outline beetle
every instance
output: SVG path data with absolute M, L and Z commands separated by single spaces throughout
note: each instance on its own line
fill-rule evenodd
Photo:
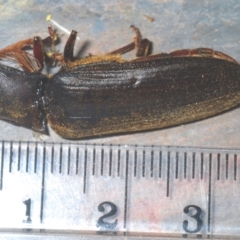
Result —
M 43 76 L 39 72 L 27 73 L 0 65 L 0 118 L 17 123 L 22 126 L 42 133 L 47 134 L 46 120 L 53 130 L 63 138 L 76 139 L 98 136 L 158 129 L 183 124 L 212 116 L 238 106 L 240 102 L 240 67 L 238 62 L 226 54 L 206 48 L 176 50 L 170 53 L 164 53 L 152 55 L 148 55 L 150 43 L 148 39 L 143 39 L 137 27 L 131 26 L 135 32 L 136 36 L 133 43 L 110 53 L 100 56 L 91 55 L 85 58 L 75 60 L 73 56 L 74 44 L 78 33 L 73 30 L 65 46 L 63 54 L 64 64 L 60 71 L 51 77 Z M 38 62 L 43 59 L 39 37 L 33 43 Z M 124 60 L 120 55 L 135 48 L 137 58 L 130 61 Z M 13 109 L 9 110 L 9 101 L 12 95 L 14 91 L 17 103 L 22 103 L 22 108 L 15 104 Z M 2 97 L 3 93 L 7 97 Z

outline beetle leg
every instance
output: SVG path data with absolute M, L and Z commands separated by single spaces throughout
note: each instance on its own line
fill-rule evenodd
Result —
M 39 70 L 42 70 L 44 66 L 45 54 L 44 55 L 43 45 L 42 41 L 40 37 L 34 37 L 33 44 L 33 54 L 34 56 L 38 61 L 41 67 Z
M 132 28 L 136 35 L 134 38 L 134 42 L 131 43 L 123 47 L 109 53 L 108 54 L 112 55 L 121 54 L 121 55 L 130 51 L 134 49 L 136 49 L 136 56 L 139 57 L 147 56 L 149 53 L 149 51 L 151 43 L 148 39 L 142 39 L 142 37 L 140 33 L 139 29 L 132 25 L 129 27 Z
M 44 45 L 49 44 L 53 44 L 58 40 L 58 36 L 56 32 L 56 30 L 55 32 L 50 24 L 48 27 L 49 36 L 44 39 L 42 39 L 42 42 Z
M 110 55 L 115 55 L 119 54 L 121 55 L 130 51 L 134 49 L 135 47 L 135 43 L 133 42 L 129 44 L 116 50 L 109 53 L 107 54 Z
M 137 49 L 135 45 L 136 52 L 136 56 L 139 57 L 144 57 L 148 56 L 150 51 L 151 43 L 148 39 L 142 39 L 140 46 Z
M 73 61 L 73 52 L 76 39 L 77 34 L 78 33 L 74 30 L 73 29 L 68 39 L 64 49 L 64 60 L 66 64 L 69 60 L 72 61 Z
M 140 32 L 138 28 L 137 28 L 133 25 L 131 25 L 130 28 L 132 28 L 136 35 L 134 38 L 134 42 L 136 51 L 136 56 L 138 56 L 138 51 L 141 47 L 142 37 Z
M 34 56 L 38 61 L 41 67 L 40 66 L 40 70 L 42 70 L 44 66 L 44 62 L 46 63 L 50 63 L 53 65 L 55 65 L 57 63 L 64 64 L 63 56 L 64 55 L 60 53 L 56 51 L 55 51 L 54 47 L 57 43 L 59 39 L 58 35 L 51 25 L 49 25 L 48 30 L 49 36 L 43 39 L 38 38 L 40 37 L 35 37 L 33 41 L 33 50 Z M 51 45 L 51 49 L 49 49 L 49 45 Z
M 64 63 L 64 59 L 63 54 L 60 53 L 54 50 L 55 49 L 50 50 L 47 48 L 45 48 L 46 41 L 45 40 L 45 45 L 43 41 L 40 37 L 35 37 L 33 43 L 33 53 L 34 57 L 37 61 L 39 64 L 38 72 L 39 71 L 41 71 L 43 69 L 44 65 L 44 63 L 49 64 L 50 62 L 51 66 L 59 65 L 63 65 Z M 52 43 L 54 43 L 53 41 Z
M 57 32 L 53 29 L 51 25 L 50 24 L 48 28 L 49 36 L 41 40 L 44 48 L 44 62 L 49 63 L 50 61 L 52 65 L 63 65 L 64 63 L 64 59 L 63 54 L 62 54 L 55 50 L 54 46 L 58 43 L 59 39 Z M 50 49 L 45 47 L 48 46 L 51 45 L 51 49 L 49 50 Z
M 134 38 L 134 42 L 136 51 L 136 56 L 139 57 L 147 56 L 149 52 L 149 49 L 151 44 L 149 40 L 147 39 L 142 39 L 142 37 L 138 28 L 137 28 L 133 25 L 131 25 L 130 28 L 132 28 L 136 35 Z

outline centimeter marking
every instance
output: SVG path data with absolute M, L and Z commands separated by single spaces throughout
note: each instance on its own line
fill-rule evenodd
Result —
M 31 155 L 34 160 L 34 173 L 37 172 L 38 163 L 42 162 L 41 200 L 40 207 L 40 222 L 43 223 L 44 196 L 46 169 L 46 159 L 50 158 L 50 172 L 54 175 L 54 163 L 58 160 L 59 166 L 58 170 L 59 174 L 63 174 L 63 162 L 67 161 L 67 174 L 71 175 L 71 165 L 75 161 L 75 175 L 80 174 L 82 165 L 83 177 L 83 194 L 87 194 L 88 186 L 87 177 L 89 174 L 93 176 L 97 174 L 97 152 L 100 152 L 100 169 L 100 176 L 107 175 L 106 164 L 108 160 L 108 176 L 115 177 L 121 177 L 121 170 L 125 164 L 124 176 L 125 180 L 124 201 L 124 228 L 127 228 L 128 205 L 129 191 L 129 179 L 131 176 L 135 178 L 148 178 L 159 179 L 165 176 L 166 184 L 166 197 L 171 197 L 171 183 L 176 179 L 195 179 L 199 168 L 200 179 L 207 179 L 208 185 L 208 193 L 207 226 L 208 232 L 211 232 L 212 198 L 213 164 L 213 157 L 216 164 L 216 181 L 221 180 L 221 173 L 227 181 L 230 177 L 230 154 L 233 155 L 233 180 L 237 181 L 238 157 L 239 150 L 206 149 L 146 146 L 124 146 L 120 145 L 116 146 L 110 145 L 89 145 L 43 143 L 15 142 L 8 142 L 2 141 L 0 144 L 1 150 L 0 191 L 3 191 L 4 170 L 6 165 L 4 163 L 9 154 L 9 160 L 8 171 L 13 172 L 13 158 L 17 159 L 17 170 L 22 171 L 21 167 L 24 161 L 23 157 L 25 157 L 25 172 L 31 172 L 29 167 Z M 205 175 L 204 163 L 208 155 L 208 176 Z M 132 153 L 132 168 L 130 168 L 130 150 Z M 116 168 L 113 167 L 113 162 L 116 156 Z M 80 153 L 80 149 L 83 149 L 83 157 Z M 74 158 L 72 160 L 72 155 L 75 150 Z M 50 149 L 50 155 L 46 148 Z M 197 162 L 197 154 L 200 156 Z M 182 159 L 182 165 L 180 165 L 180 159 Z M 90 169 L 89 163 L 93 164 Z M 106 154 L 107 150 L 109 154 Z
M 41 191 L 41 204 L 40 209 L 41 207 L 40 212 L 40 221 L 42 224 L 43 218 L 43 208 L 44 196 L 45 180 L 45 171 L 46 155 L 46 149 L 44 144 L 43 151 L 43 160 L 42 175 Z
M 126 153 L 126 160 L 125 175 L 125 192 L 124 207 L 124 228 L 126 228 L 127 224 L 127 210 L 128 194 L 128 174 L 129 158 L 129 150 L 127 150 Z
M 52 144 L 51 149 L 51 173 L 54 173 L 53 168 L 55 156 L 55 148 L 59 149 L 59 173 L 62 173 L 63 159 L 63 148 L 61 142 L 60 145 Z M 170 173 L 170 169 L 172 165 L 170 164 L 171 160 L 170 156 L 172 151 L 167 151 L 167 178 L 166 195 L 169 196 Z M 139 159 L 138 150 L 137 150 L 139 146 L 135 145 L 134 156 L 134 177 L 137 177 L 139 174 Z M 2 190 L 3 184 L 3 175 L 4 163 L 5 147 L 6 143 L 2 140 L 1 155 L 1 177 L 0 190 Z M 84 183 L 84 187 L 83 192 L 86 193 L 87 160 L 88 152 L 89 150 L 87 149 L 88 145 L 85 145 L 84 158 L 84 177 L 83 181 Z M 156 170 L 156 167 L 154 167 L 154 157 L 156 153 L 155 150 L 151 150 L 150 167 L 150 177 L 154 177 L 154 170 Z M 146 178 L 146 151 L 142 150 L 142 172 L 141 176 Z M 92 175 L 95 175 L 96 161 L 96 149 L 97 145 L 95 144 L 93 145 L 92 168 Z M 29 159 L 30 143 L 28 142 L 24 144 L 26 144 L 26 162 L 25 171 L 28 172 L 29 170 Z M 175 178 L 178 179 L 179 177 L 179 151 L 176 151 L 175 172 Z M 113 156 L 112 145 L 109 145 L 110 150 L 109 155 L 109 170 L 108 175 L 112 176 L 112 161 Z M 101 155 L 101 176 L 103 175 L 104 169 L 105 164 L 104 163 L 105 156 L 104 155 L 104 147 L 109 147 L 102 144 Z M 120 176 L 121 160 L 121 152 L 120 145 L 118 145 L 118 153 L 117 172 L 117 176 Z M 20 172 L 21 160 L 22 142 L 18 142 L 18 161 L 17 168 Z M 217 180 L 220 179 L 221 157 L 220 153 L 217 153 Z M 68 147 L 67 162 L 67 173 L 70 174 L 71 156 L 71 146 Z M 196 165 L 195 152 L 192 152 L 192 178 L 195 178 Z M 34 174 L 37 170 L 38 154 L 38 145 L 36 142 L 35 146 L 34 167 Z M 159 161 L 158 174 L 159 178 L 162 178 L 162 152 L 160 149 L 159 154 Z M 187 177 L 188 162 L 187 159 L 187 152 L 184 152 L 184 179 L 188 178 Z M 228 179 L 229 177 L 229 156 L 228 152 L 225 156 L 226 161 L 225 172 L 225 178 Z M 12 170 L 13 152 L 13 142 L 10 142 L 10 151 L 9 172 L 13 171 Z M 79 146 L 76 149 L 76 169 L 75 173 L 78 174 L 79 172 Z M 237 154 L 234 154 L 234 181 L 237 177 Z M 204 153 L 201 153 L 201 180 L 203 177 Z M 43 149 L 45 155 L 46 153 L 46 145 L 44 143 Z
M 211 191 L 212 175 L 212 155 L 210 152 L 209 157 L 209 175 L 208 179 L 209 183 L 208 190 L 208 232 L 210 232 L 211 222 L 211 197 L 212 191 Z

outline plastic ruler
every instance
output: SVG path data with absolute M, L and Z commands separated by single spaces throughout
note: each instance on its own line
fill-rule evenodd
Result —
M 204 239 L 213 239 L 240 238 L 240 149 L 208 149 L 181 147 L 153 146 L 107 145 L 60 143 L 28 142 L 7 142 L 1 141 L 0 149 L 0 236 L 13 239 L 37 239 L 43 236 L 47 239 L 110 239 L 169 239 L 173 238 Z

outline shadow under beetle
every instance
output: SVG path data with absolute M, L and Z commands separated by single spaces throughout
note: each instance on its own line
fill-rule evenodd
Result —
M 72 32 L 65 46 L 63 56 L 63 65 L 60 71 L 51 77 L 40 74 L 46 56 L 43 47 L 47 39 L 53 41 L 54 33 L 49 27 L 50 37 L 42 41 L 39 37 L 22 41 L 0 50 L 0 58 L 8 58 L 17 62 L 24 71 L 0 64 L 0 118 L 4 120 L 47 135 L 47 122 L 55 132 L 64 138 L 73 139 L 80 139 L 80 138 L 157 129 L 186 123 L 206 118 L 238 106 L 240 102 L 240 66 L 238 62 L 225 54 L 206 48 L 177 50 L 168 54 L 164 53 L 147 56 L 150 43 L 147 39 L 142 39 L 139 31 L 136 27 L 131 26 L 135 32 L 136 36 L 133 43 L 103 56 L 91 56 L 75 61 L 73 57 L 73 50 L 77 32 Z M 137 59 L 129 61 L 124 60 L 120 55 L 135 48 Z M 33 45 L 34 57 L 22 49 L 27 45 Z

